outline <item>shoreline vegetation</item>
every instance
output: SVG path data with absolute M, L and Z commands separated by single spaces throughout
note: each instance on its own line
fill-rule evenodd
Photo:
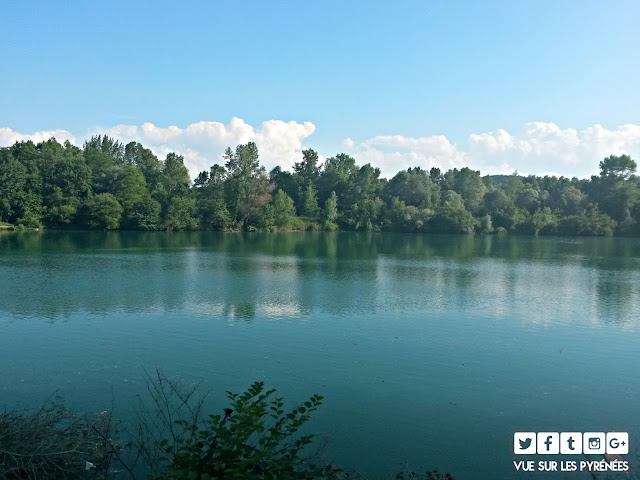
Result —
M 53 395 L 39 409 L 22 411 L 8 410 L 0 413 L 0 478 L 7 480 L 30 479 L 96 479 L 119 478 L 157 480 L 269 479 L 278 480 L 367 480 L 361 474 L 336 467 L 326 457 L 324 450 L 329 439 L 324 435 L 310 433 L 307 424 L 313 414 L 322 404 L 323 397 L 316 394 L 293 406 L 277 395 L 276 389 L 266 389 L 263 382 L 253 382 L 242 395 L 226 391 L 228 406 L 211 415 L 205 405 L 208 395 L 201 392 L 198 384 L 188 385 L 178 379 L 169 378 L 158 368 L 152 374 L 145 371 L 146 398 L 139 398 L 128 421 L 116 417 L 113 398 L 110 409 L 97 412 L 79 412 L 68 408 L 61 396 Z M 406 466 L 392 478 L 423 480 L 456 480 L 450 473 L 443 474 L 435 470 L 417 473 Z
M 359 167 L 353 157 L 340 153 L 320 164 L 318 153 L 308 148 L 290 172 L 277 167 L 268 172 L 260 164 L 257 146 L 253 142 L 226 149 L 222 165 L 215 164 L 192 180 L 181 156 L 170 152 L 163 161 L 136 141 L 125 145 L 110 137 L 98 135 L 90 138 L 81 149 L 68 142 L 61 144 L 53 138 L 36 144 L 28 140 L 0 149 L 0 230 L 39 229 L 177 231 L 331 231 L 335 230 L 470 234 L 498 234 L 511 233 L 535 235 L 640 236 L 640 179 L 636 174 L 636 162 L 627 155 L 609 156 L 600 162 L 600 174 L 587 179 L 510 175 L 484 175 L 468 168 L 450 170 L 411 168 L 399 172 L 390 179 L 381 178 L 379 169 L 367 164 Z

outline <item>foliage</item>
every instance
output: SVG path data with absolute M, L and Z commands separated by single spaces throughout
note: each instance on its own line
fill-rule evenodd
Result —
M 109 229 L 107 230 L 117 229 L 120 223 L 123 209 L 116 197 L 109 193 L 102 193 L 92 197 L 85 202 L 81 209 L 81 214 L 87 227 L 91 229 Z
M 406 204 L 404 205 L 433 209 L 439 205 L 440 201 L 439 194 L 440 188 L 432 179 L 428 172 L 417 167 L 398 172 L 384 187 L 384 196 L 387 202 L 392 201 L 394 197 Z
M 183 429 L 184 435 L 160 441 L 158 446 L 165 449 L 171 478 L 178 479 L 230 479 L 234 478 L 257 479 L 312 479 L 335 478 L 339 472 L 335 467 L 311 463 L 304 453 L 315 437 L 310 434 L 302 435 L 298 432 L 310 418 L 312 413 L 322 404 L 322 396 L 312 395 L 307 401 L 285 414 L 283 398 L 275 396 L 276 389 L 265 390 L 263 382 L 255 382 L 243 395 L 227 392 L 231 408 L 226 408 L 223 414 L 210 415 L 200 426 L 186 420 L 176 420 L 176 427 Z
M 84 414 L 73 411 L 66 406 L 60 397 L 54 396 L 46 401 L 42 407 L 35 411 L 8 411 L 0 414 L 0 478 L 7 480 L 30 479 L 42 479 L 61 480 L 79 478 L 85 478 L 84 467 L 88 459 L 92 460 L 91 464 L 98 474 L 106 474 L 113 459 L 120 449 L 120 446 L 106 440 L 119 431 L 108 411 L 97 414 Z
M 274 222 L 276 226 L 281 228 L 287 225 L 289 219 L 295 215 L 295 209 L 293 199 L 286 194 L 282 189 L 279 189 L 274 196 L 272 201 Z
M 583 212 L 579 215 L 575 215 L 563 218 L 558 227 L 558 233 L 565 235 L 596 236 L 613 236 L 616 225 L 616 222 L 608 216 L 600 212 L 596 209 L 592 209 L 587 212 Z
M 218 414 L 206 415 L 204 411 L 205 396 L 199 395 L 199 385 L 186 386 L 179 380 L 171 379 L 157 369 L 154 375 L 147 374 L 147 389 L 153 403 L 139 403 L 136 428 L 136 437 L 132 443 L 133 457 L 144 464 L 147 478 L 155 480 L 184 479 L 223 479 L 240 478 L 253 479 L 334 479 L 341 478 L 339 469 L 322 460 L 318 450 L 318 436 L 303 432 L 311 416 L 322 403 L 323 397 L 316 395 L 287 411 L 283 398 L 276 396 L 276 389 L 265 389 L 264 382 L 255 382 L 242 394 L 226 392 L 229 405 Z M 134 470 L 134 465 L 129 465 L 129 470 Z
M 337 197 L 335 191 L 332 191 L 329 197 L 326 201 L 324 206 L 323 215 L 325 222 L 333 223 L 337 220 L 338 216 Z
M 196 209 L 195 199 L 189 196 L 177 197 L 171 198 L 167 211 L 165 222 L 165 228 L 168 230 L 193 230 L 197 228 Z
M 304 215 L 313 218 L 317 217 L 320 211 L 318 204 L 317 193 L 316 189 L 312 183 L 309 183 L 305 192 L 304 201 L 304 205 L 303 209 Z
M 495 231 L 540 235 L 640 235 L 640 180 L 636 175 L 636 162 L 627 155 L 610 156 L 600 161 L 600 174 L 588 180 L 551 177 L 520 176 L 517 172 L 507 176 L 481 176 L 480 172 L 465 168 L 443 171 L 435 167 L 428 170 L 416 167 L 400 171 L 388 181 L 380 176 L 380 170 L 369 164 L 359 166 L 353 157 L 341 152 L 320 164 L 318 153 L 308 148 L 290 172 L 277 167 L 267 174 L 260 162 L 258 147 L 252 142 L 225 149 L 223 165 L 214 164 L 209 171 L 200 172 L 192 182 L 182 156 L 170 152 L 163 161 L 136 141 L 125 145 L 107 136 L 98 135 L 88 140 L 82 149 L 51 139 L 40 143 L 20 142 L 0 150 L 0 220 L 15 226 L 67 228 L 115 228 L 135 230 L 263 230 L 348 229 L 352 230 L 490 234 Z M 123 208 L 119 218 L 114 200 Z
M 463 198 L 457 193 L 451 190 L 447 190 L 442 197 L 442 204 L 436 212 L 436 214 L 431 221 L 430 230 L 445 233 L 473 233 L 477 222 L 470 212 L 466 210 Z
M 315 394 L 293 408 L 285 406 L 285 400 L 273 389 L 266 389 L 264 382 L 255 382 L 242 394 L 226 391 L 228 406 L 216 414 L 206 414 L 204 405 L 208 395 L 201 395 L 198 384 L 188 386 L 182 381 L 168 378 L 159 368 L 152 374 L 146 373 L 145 382 L 149 396 L 140 397 L 132 421 L 117 421 L 113 415 L 114 399 L 110 411 L 105 410 L 98 413 L 81 413 L 69 409 L 59 396 L 51 396 L 40 409 L 33 411 L 6 411 L 0 414 L 0 478 L 8 480 L 31 479 L 59 480 L 123 478 L 134 480 L 204 480 L 225 479 L 340 480 L 364 478 L 354 472 L 345 472 L 324 459 L 319 436 L 308 432 L 308 422 L 323 402 L 323 397 Z M 399 479 L 454 480 L 451 474 L 441 474 L 436 469 L 418 474 L 407 465 L 394 477 Z

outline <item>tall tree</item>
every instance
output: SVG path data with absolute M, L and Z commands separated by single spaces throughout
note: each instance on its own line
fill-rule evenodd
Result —
M 190 190 L 191 182 L 188 170 L 184 164 L 184 158 L 174 153 L 169 153 L 164 162 L 161 178 L 161 188 L 160 199 L 163 206 L 166 210 L 172 198 L 186 196 Z
M 85 161 L 81 150 L 67 142 L 62 146 L 54 138 L 38 144 L 41 160 L 41 167 L 43 182 L 43 209 L 45 222 L 51 225 L 70 225 L 74 221 L 78 205 L 91 195 L 91 172 Z
M 130 142 L 125 146 L 124 161 L 136 165 L 142 172 L 145 178 L 148 191 L 154 196 L 159 189 L 161 183 L 164 167 L 163 163 L 155 156 L 151 150 L 143 147 L 140 143 L 134 142 Z
M 225 168 L 220 165 L 214 164 L 207 175 L 207 180 L 203 187 L 200 188 L 197 206 L 200 220 L 202 227 L 218 230 L 223 230 L 227 229 L 231 221 L 231 217 L 226 205 L 224 189 L 224 185 L 227 174 Z
M 109 193 L 101 193 L 90 198 L 83 203 L 80 209 L 80 216 L 88 228 L 93 229 L 106 229 L 110 230 L 119 228 L 123 208 L 115 197 Z
M 440 189 L 438 185 L 434 183 L 431 176 L 424 170 L 419 167 L 398 172 L 384 187 L 384 197 L 389 203 L 394 196 L 409 205 L 425 208 L 434 209 L 438 206 L 440 201 L 439 194 Z
M 275 224 L 276 226 L 281 228 L 286 226 L 290 220 L 295 214 L 294 202 L 283 190 L 279 189 L 274 196 L 272 201 L 273 207 L 273 212 Z
M 316 189 L 315 188 L 312 182 L 309 182 L 305 192 L 304 199 L 304 215 L 315 219 L 318 215 L 320 210 L 319 209 Z
M 271 197 L 270 192 L 271 188 L 264 167 L 260 166 L 257 146 L 253 141 L 243 145 L 238 145 L 234 154 L 227 148 L 224 156 L 229 174 L 226 184 L 228 201 L 232 219 L 238 228 L 243 228 L 246 220 L 256 208 L 269 203 Z
M 330 197 L 326 200 L 323 211 L 323 218 L 325 222 L 325 225 L 331 227 L 330 229 L 334 229 L 338 227 L 336 223 L 338 216 L 338 203 L 337 196 L 335 192 L 331 192 Z

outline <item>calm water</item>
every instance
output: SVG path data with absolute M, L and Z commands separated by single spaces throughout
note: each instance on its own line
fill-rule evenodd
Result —
M 0 402 L 12 407 L 38 404 L 57 388 L 74 405 L 90 408 L 109 407 L 112 390 L 121 409 L 143 390 L 143 368 L 161 367 L 166 373 L 202 382 L 221 403 L 224 390 L 240 390 L 261 379 L 294 402 L 316 392 L 325 395 L 326 402 L 313 421 L 314 430 L 331 434 L 329 454 L 342 465 L 354 467 L 372 479 L 388 474 L 405 461 L 416 467 L 447 469 L 460 478 L 514 478 L 511 447 L 513 431 L 630 431 L 632 451 L 640 444 L 640 241 L 635 239 L 584 239 L 347 234 L 80 233 L 0 234 Z

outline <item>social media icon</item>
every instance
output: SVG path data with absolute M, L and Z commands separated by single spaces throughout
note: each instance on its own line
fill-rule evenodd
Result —
M 585 454 L 601 454 L 605 453 L 605 433 L 601 432 L 585 432 L 583 435 L 583 450 Z
M 611 454 L 628 454 L 629 449 L 628 446 L 628 432 L 610 432 L 606 434 L 606 453 Z
M 516 432 L 514 435 L 514 454 L 536 454 L 536 432 Z
M 558 454 L 560 449 L 559 433 L 555 432 L 539 432 L 537 435 L 537 454 Z
M 560 432 L 560 454 L 574 454 L 578 455 L 582 454 L 583 440 L 582 433 L 578 432 Z

